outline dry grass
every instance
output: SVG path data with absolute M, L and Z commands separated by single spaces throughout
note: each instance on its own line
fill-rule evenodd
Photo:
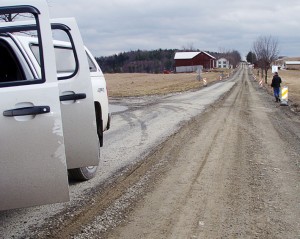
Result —
M 160 74 L 125 73 L 120 74 L 105 74 L 110 97 L 125 97 L 136 96 L 151 95 L 164 94 L 187 91 L 203 87 L 203 81 L 198 81 L 196 72 L 195 73 Z M 300 110 L 300 70 L 281 70 L 279 73 L 283 81 L 282 86 L 288 86 L 289 99 L 296 110 Z M 206 79 L 208 84 L 219 80 L 221 71 L 212 72 L 202 73 L 201 76 Z M 269 71 L 268 76 L 268 84 L 266 87 L 271 94 L 273 89 L 270 86 L 273 74 Z M 224 70 L 225 75 L 231 74 L 232 72 L 228 70 Z M 255 69 L 254 73 L 256 73 Z
M 198 75 L 199 74 L 193 73 L 161 74 L 127 73 L 123 73 L 119 74 L 105 74 L 106 81 L 108 86 L 109 96 L 113 97 L 117 97 L 140 96 L 147 95 L 164 94 L 187 91 L 194 89 L 198 89 L 203 86 L 203 81 L 196 80 Z M 221 72 L 217 71 L 213 72 L 202 73 L 201 76 L 206 79 L 207 83 L 208 84 L 214 81 L 219 80 Z M 227 75 L 231 72 L 228 70 L 224 70 L 224 75 Z
M 300 70 L 280 70 L 279 73 L 280 78 L 281 76 L 282 82 L 281 86 L 287 86 L 288 88 L 288 97 L 291 102 L 292 105 L 299 110 L 300 110 Z M 272 88 L 270 87 L 272 80 L 273 75 L 270 70 L 270 72 L 268 72 L 268 83 L 267 88 L 270 93 L 272 93 Z

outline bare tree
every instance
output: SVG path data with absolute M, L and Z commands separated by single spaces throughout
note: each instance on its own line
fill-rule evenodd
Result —
M 20 14 L 2 14 L 4 15 L 0 15 L 0 20 L 6 22 L 10 22 L 14 21 L 14 19 Z
M 188 52 L 192 51 L 196 51 L 196 49 L 194 47 L 193 43 L 188 43 L 187 46 L 182 46 L 182 50 L 184 51 L 188 51 Z
M 21 14 L 19 13 L 15 13 L 17 14 L 6 14 L 0 15 L 0 22 L 12 22 L 17 20 L 18 19 L 23 19 L 30 18 L 34 17 L 32 15 L 28 13 L 29 14 L 25 13 Z
M 236 50 L 232 50 L 228 52 L 227 53 L 227 57 L 231 65 L 233 65 L 233 67 L 236 67 L 241 61 L 241 57 L 240 53 Z
M 16 19 L 21 19 L 32 18 L 33 16 L 31 14 L 27 13 L 8 13 L 10 14 L 6 14 L 0 15 L 0 22 L 12 22 L 18 20 Z M 47 1 L 49 6 L 50 6 L 50 2 Z
M 241 61 L 241 57 L 240 53 L 236 50 L 228 50 L 224 48 L 219 48 L 219 53 L 217 57 L 220 58 L 218 57 L 223 57 L 227 59 L 229 61 L 230 65 L 231 65 L 235 68 Z
M 279 50 L 278 49 L 278 40 L 274 38 L 271 36 L 260 36 L 253 44 L 253 49 L 256 55 L 258 65 L 262 72 L 262 76 L 266 77 L 265 78 L 265 82 L 267 85 L 267 73 L 268 71 L 271 67 L 272 62 L 278 59 Z

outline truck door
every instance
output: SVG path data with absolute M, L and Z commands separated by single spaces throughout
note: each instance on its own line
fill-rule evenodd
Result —
M 0 143 L 0 210 L 19 208 L 65 201 L 69 200 L 67 171 L 59 96 L 58 84 L 56 74 L 55 61 L 47 4 L 43 1 L 0 1 L 0 15 L 21 13 L 30 15 L 36 22 L 30 26 L 22 24 L 22 22 L 0 23 L 0 36 L 8 36 L 8 32 L 16 32 L 35 31 L 40 41 L 41 63 L 41 76 L 38 80 L 32 77 L 26 66 L 26 62 L 20 53 L 13 51 L 18 48 L 4 41 L 0 41 L 0 126 L 1 130 Z
M 69 41 L 71 49 L 64 45 L 60 45 L 59 41 L 55 41 L 56 62 L 57 66 L 61 106 L 65 144 L 68 169 L 79 168 L 89 166 L 97 166 L 99 163 L 99 145 L 97 133 L 95 112 L 91 78 L 86 54 L 80 33 L 76 21 L 72 18 L 66 19 L 51 19 L 54 39 L 57 36 L 60 40 L 62 30 L 68 36 L 62 39 Z

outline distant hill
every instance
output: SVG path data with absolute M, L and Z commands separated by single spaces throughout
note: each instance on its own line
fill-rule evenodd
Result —
M 161 73 L 165 70 L 174 71 L 175 67 L 175 63 L 174 58 L 176 52 L 184 50 L 172 49 L 159 49 L 157 50 L 150 50 L 152 51 L 140 50 L 120 53 L 112 56 L 102 57 L 96 57 L 96 60 L 104 73 Z M 225 57 L 229 59 L 229 62 L 233 57 L 236 53 L 240 57 L 236 50 L 234 51 L 226 53 L 221 53 L 205 51 L 216 58 Z M 240 62 L 240 58 L 236 60 Z M 192 50 L 195 51 L 201 51 L 199 50 Z

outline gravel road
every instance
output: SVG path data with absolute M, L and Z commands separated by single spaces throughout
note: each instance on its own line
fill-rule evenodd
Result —
M 102 158 L 98 174 L 95 179 L 82 183 L 70 182 L 71 202 L 25 209 L 0 212 L 0 238 L 7 238 L 300 238 L 300 145 L 300 117 L 292 112 L 286 107 L 281 107 L 273 101 L 273 97 L 269 95 L 252 80 L 250 70 L 245 66 L 241 66 L 234 76 L 228 80 L 217 83 L 198 91 L 160 97 L 149 97 L 121 99 L 111 102 L 128 107 L 126 111 L 113 114 L 112 127 L 105 135 L 105 144 L 101 152 Z

